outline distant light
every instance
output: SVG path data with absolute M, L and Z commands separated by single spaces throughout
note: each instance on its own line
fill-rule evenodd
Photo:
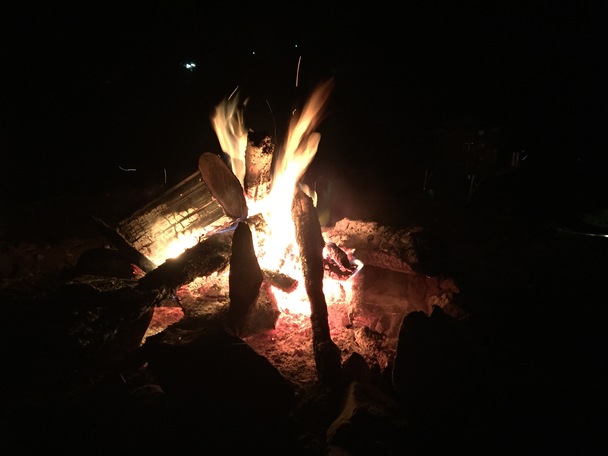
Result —
M 254 51 L 252 51 L 252 55 L 256 55 L 256 52 Z
M 190 71 L 194 71 L 194 70 L 196 67 L 196 63 L 194 62 L 187 62 L 182 64 L 183 67 Z

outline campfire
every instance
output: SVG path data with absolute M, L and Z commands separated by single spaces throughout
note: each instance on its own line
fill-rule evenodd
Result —
M 433 305 L 449 306 L 458 289 L 452 280 L 435 273 L 429 242 L 421 228 L 396 229 L 358 220 L 343 219 L 331 227 L 321 227 L 316 208 L 317 194 L 302 181 L 316 153 L 322 136 L 315 130 L 319 124 L 332 89 L 331 79 L 317 86 L 300 113 L 294 111 L 284 145 L 280 150 L 267 132 L 249 131 L 244 123 L 243 106 L 237 91 L 217 106 L 211 120 L 223 153 L 205 152 L 199 157 L 198 171 L 112 228 L 97 218 L 98 227 L 140 268 L 138 288 L 158 291 L 157 306 L 142 343 L 168 329 L 169 325 L 183 319 L 214 318 L 228 332 L 243 339 L 267 358 L 278 360 L 278 369 L 290 379 L 307 385 L 319 379 L 337 382 L 343 360 L 354 353 L 361 354 L 371 366 L 386 370 L 394 356 L 401 321 L 408 312 L 421 311 L 430 314 Z M 276 350 L 307 355 L 295 366 L 280 359 Z M 302 376 L 303 367 L 311 373 Z
M 13 308 L 23 308 L 40 318 L 41 326 L 58 340 L 58 344 L 36 344 L 36 358 L 46 370 L 58 370 L 58 389 L 82 397 L 84 404 L 94 390 L 114 387 L 115 380 L 137 395 L 145 385 L 144 403 L 161 393 L 171 404 L 161 415 L 169 422 L 176 416 L 188 416 L 197 437 L 201 421 L 229 431 L 237 419 L 241 429 L 255 428 L 256 440 L 263 431 L 275 443 L 277 421 L 303 429 L 307 440 L 332 443 L 347 447 L 357 443 L 339 441 L 349 434 L 351 413 L 365 413 L 365 402 L 371 404 L 373 416 L 377 407 L 386 407 L 382 415 L 392 414 L 391 401 L 403 398 L 414 413 L 430 405 L 417 399 L 432 397 L 438 411 L 444 400 L 451 400 L 452 384 L 466 386 L 468 376 L 455 377 L 453 363 L 469 354 L 468 339 L 455 329 L 455 317 L 463 315 L 457 300 L 460 291 L 452 278 L 444 274 L 444 252 L 421 226 L 390 227 L 371 221 L 346 218 L 322 225 L 316 204 L 318 194 L 303 181 L 322 138 L 316 130 L 333 86 L 331 81 L 318 85 L 300 113 L 295 112 L 282 148 L 266 131 L 250 131 L 245 127 L 241 100 L 236 92 L 218 105 L 211 119 L 222 150 L 200 154 L 195 172 L 124 218 L 109 224 L 95 216 L 92 220 L 113 248 L 102 247 L 83 251 L 74 265 L 40 296 L 35 292 L 23 302 L 21 289 L 3 290 Z M 390 377 L 390 400 L 369 381 Z M 27 319 L 29 332 L 37 337 L 38 329 Z M 30 365 L 32 356 L 25 356 L 22 363 Z M 133 419 L 125 429 L 130 438 Z M 309 398 L 317 404 L 308 410 Z M 442 380 L 447 388 L 435 386 Z M 336 403 L 345 400 L 342 410 Z
M 300 181 L 315 156 L 321 136 L 315 131 L 331 89 L 331 83 L 327 82 L 317 88 L 299 116 L 294 114 L 285 147 L 276 153 L 272 138 L 265 133 L 249 132 L 245 125 L 238 92 L 217 107 L 212 120 L 225 157 L 225 162 L 218 154 L 207 152 L 202 154 L 199 160 L 200 177 L 225 212 L 218 223 L 198 227 L 171 237 L 163 244 L 158 242 L 148 248 L 150 259 L 158 265 L 220 231 L 235 230 L 243 222 L 251 234 L 255 258 L 270 284 L 270 290 L 281 312 L 310 315 L 311 311 L 304 284 L 301 247 L 297 240 L 296 229 L 299 222 L 293 218 L 302 211 L 301 217 L 314 217 L 316 194 Z M 361 264 L 353 255 L 352 251 L 347 254 L 333 243 L 323 242 L 325 251 L 324 260 L 326 267 L 335 270 L 334 276 L 341 275 L 341 286 L 336 279 L 328 278 L 322 291 L 332 297 L 349 285 L 346 279 L 356 272 Z

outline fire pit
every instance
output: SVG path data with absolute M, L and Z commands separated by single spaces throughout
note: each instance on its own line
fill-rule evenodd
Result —
M 334 384 L 339 381 L 341 364 L 355 354 L 362 357 L 369 367 L 379 372 L 388 371 L 395 356 L 401 322 L 408 313 L 420 311 L 430 316 L 434 305 L 454 311 L 453 298 L 459 291 L 453 279 L 442 274 L 440 267 L 442 255 L 422 228 L 415 226 L 398 229 L 358 220 L 343 219 L 330 227 L 321 227 L 315 205 L 317 195 L 300 182 L 315 154 L 320 137 L 314 130 L 331 89 L 330 81 L 315 90 L 299 118 L 294 118 L 284 152 L 277 154 L 271 137 L 265 132 L 249 132 L 244 125 L 238 94 L 219 105 L 212 119 L 225 156 L 208 152 L 201 154 L 198 171 L 122 221 L 113 229 L 97 218 L 98 227 L 142 270 L 138 286 L 146 290 L 160 290 L 157 306 L 142 342 L 158 341 L 172 328 L 199 327 L 213 321 L 232 334 L 241 338 L 273 364 L 282 375 L 298 388 L 305 390 L 320 380 Z
M 459 290 L 452 279 L 441 274 L 436 265 L 441 256 L 420 227 L 397 229 L 379 226 L 375 223 L 344 219 L 329 227 L 321 228 L 315 205 L 317 194 L 299 182 L 315 155 L 320 136 L 314 130 L 331 89 L 331 81 L 318 86 L 299 118 L 294 118 L 284 152 L 275 155 L 275 145 L 268 133 L 246 131 L 240 110 L 238 94 L 219 105 L 212 120 L 226 157 L 208 152 L 201 154 L 198 171 L 118 224 L 114 229 L 97 220 L 104 233 L 142 269 L 139 286 L 147 290 L 160 290 L 165 303 L 157 306 L 143 341 L 158 334 L 183 317 L 187 321 L 218 319 L 224 329 L 243 339 L 259 353 L 269 359 L 285 377 L 303 390 L 320 379 L 337 383 L 342 362 L 355 353 L 362 356 L 370 367 L 381 372 L 389 367 L 394 357 L 402 320 L 409 312 L 420 311 L 430 315 L 433 306 L 449 307 Z M 168 296 L 175 296 L 178 305 L 166 305 Z
M 371 379 L 390 378 L 396 393 L 406 396 L 410 390 L 428 394 L 424 386 L 435 371 L 422 368 L 421 378 L 413 381 L 407 373 L 413 347 L 424 347 L 437 336 L 433 326 L 449 327 L 451 345 L 451 325 L 444 319 L 464 316 L 457 303 L 459 290 L 455 280 L 444 273 L 444 253 L 421 226 L 395 228 L 368 221 L 345 218 L 322 228 L 316 208 L 317 194 L 301 181 L 316 152 L 321 136 L 314 131 L 332 86 L 329 82 L 318 87 L 298 117 L 294 117 L 284 149 L 276 153 L 273 138 L 266 133 L 245 130 L 236 95 L 219 105 L 213 120 L 224 154 L 205 152 L 199 157 L 198 171 L 113 226 L 94 216 L 95 226 L 113 247 L 81 252 L 66 282 L 49 295 L 24 302 L 6 292 L 9 302 L 48 315 L 48 320 L 62 321 L 50 332 L 67 335 L 58 348 L 49 345 L 50 355 L 70 358 L 53 366 L 75 364 L 66 375 L 69 394 L 82 397 L 93 386 L 117 377 L 125 385 L 145 381 L 145 401 L 158 400 L 159 392 L 171 398 L 173 406 L 160 405 L 164 422 L 176 414 L 226 429 L 237 420 L 239 429 L 254 427 L 257 433 L 286 426 L 286 418 L 305 421 L 302 428 L 333 443 L 349 448 L 354 442 L 342 440 L 354 412 L 366 409 L 348 404 L 365 396 L 372 403 L 386 405 L 383 416 L 392 414 L 383 392 L 367 386 Z M 47 360 L 47 349 L 35 354 Z M 432 349 L 425 357 L 436 358 Z

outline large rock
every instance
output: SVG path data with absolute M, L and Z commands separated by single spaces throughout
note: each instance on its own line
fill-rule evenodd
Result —
M 412 415 L 417 415 L 421 418 L 435 420 L 450 420 L 457 416 L 462 417 L 474 408 L 475 397 L 481 397 L 479 387 L 482 380 L 481 369 L 483 362 L 479 356 L 481 352 L 463 322 L 447 314 L 438 306 L 434 306 L 430 316 L 421 311 L 411 312 L 404 317 L 401 327 L 392 372 L 392 382 L 395 393 Z
M 183 320 L 160 333 L 147 338 L 142 349 L 150 370 L 158 379 L 164 391 L 172 397 L 182 409 L 201 409 L 206 414 L 248 417 L 254 422 L 257 418 L 274 419 L 286 416 L 295 403 L 295 391 L 291 385 L 266 358 L 257 353 L 239 337 L 230 334 L 223 329 L 219 323 L 209 323 L 195 324 L 187 320 Z
M 405 450 L 405 443 L 411 439 L 406 421 L 400 414 L 396 401 L 388 394 L 369 382 L 353 381 L 349 386 L 346 391 L 341 412 L 329 427 L 326 434 L 329 448 L 329 454 L 399 454 Z

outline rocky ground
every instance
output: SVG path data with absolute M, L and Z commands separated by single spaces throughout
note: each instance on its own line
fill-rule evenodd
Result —
M 72 366 L 22 359 L 36 349 L 55 342 L 58 314 L 53 309 L 13 308 L 18 299 L 3 305 L 5 354 L 3 432 L 11 454 L 26 454 L 40 448 L 93 453 L 159 453 L 178 449 L 224 447 L 225 453 L 236 447 L 306 454 L 389 454 L 407 450 L 409 454 L 463 454 L 475 449 L 494 454 L 524 454 L 550 451 L 569 454 L 599 454 L 605 443 L 602 434 L 607 407 L 606 331 L 607 314 L 604 295 L 608 253 L 607 238 L 581 234 L 571 219 L 555 216 L 553 201 L 547 202 L 536 189 L 539 183 L 511 176 L 495 179 L 477 190 L 468 205 L 462 195 L 424 192 L 419 186 L 398 181 L 377 191 L 355 185 L 347 178 L 338 187 L 344 200 L 337 200 L 332 216 L 376 221 L 384 225 L 420 224 L 443 245 L 447 256 L 446 273 L 457 281 L 468 316 L 467 328 L 479 351 L 476 366 L 468 379 L 479 394 L 457 405 L 458 409 L 425 415 L 425 408 L 411 406 L 408 413 L 386 406 L 381 422 L 368 418 L 365 422 L 374 443 L 359 446 L 354 436 L 335 438 L 343 445 L 326 446 L 325 433 L 342 409 L 321 386 L 298 392 L 296 411 L 289 420 L 274 420 L 257 423 L 229 414 L 217 418 L 199 402 L 191 409 L 172 406 L 149 373 L 132 367 L 66 393 L 64 379 L 52 378 L 57 372 L 69 378 Z M 42 197 L 12 209 L 3 221 L 1 258 L 2 288 L 18 298 L 61 280 L 85 252 L 107 244 L 91 222 L 90 214 L 115 222 L 138 204 L 142 189 L 128 187 L 108 192 Z M 371 382 L 384 392 L 388 378 L 382 374 Z M 386 404 L 380 392 L 374 392 L 372 404 Z M 459 383 L 445 379 L 437 384 L 442 388 Z M 276 392 L 263 391 L 265 395 L 276 400 Z M 352 396 L 368 394 L 350 390 Z M 369 378 L 359 372 L 355 379 Z

